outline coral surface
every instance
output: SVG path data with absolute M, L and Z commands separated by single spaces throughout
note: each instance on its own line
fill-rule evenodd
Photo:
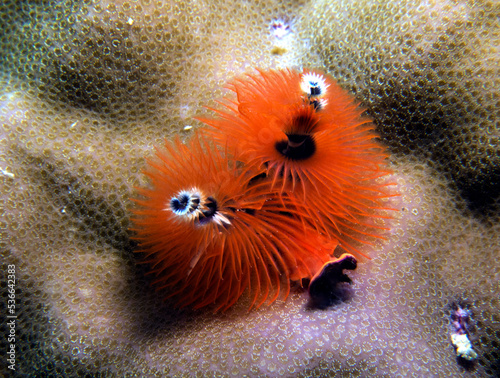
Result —
M 6 0 L 0 9 L 0 172 L 2 284 L 2 304 L 8 301 L 7 266 L 15 265 L 16 284 L 15 371 L 19 376 L 388 376 L 498 376 L 500 372 L 500 324 L 499 113 L 499 3 L 494 1 L 264 1 L 60 0 L 20 1 Z M 325 69 L 365 105 L 392 153 L 391 164 L 401 197 L 393 203 L 400 208 L 387 239 L 363 250 L 372 260 L 360 259 L 356 271 L 350 272 L 352 296 L 322 311 L 307 307 L 307 293 L 296 289 L 288 299 L 247 313 L 249 298 L 220 316 L 204 311 L 175 310 L 152 289 L 142 266 L 137 266 L 129 227 L 135 187 L 148 185 L 140 171 L 157 146 L 178 133 L 183 139 L 203 125 L 191 118 L 207 116 L 202 105 L 217 106 L 214 101 L 224 96 L 224 83 L 241 72 L 285 66 Z M 460 303 L 470 310 L 468 335 L 478 359 L 468 366 L 460 365 L 449 336 L 454 303 Z M 10 331 L 5 321 L 0 328 L 2 335 Z M 11 343 L 2 336 L 2 351 Z

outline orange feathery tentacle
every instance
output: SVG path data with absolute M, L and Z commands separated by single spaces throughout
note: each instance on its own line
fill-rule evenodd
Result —
M 166 290 L 166 297 L 172 297 L 179 306 L 191 306 L 198 308 L 214 304 L 216 309 L 225 310 L 231 306 L 247 291 L 249 295 L 251 308 L 287 295 L 290 288 L 289 279 L 298 280 L 312 277 L 332 256 L 336 243 L 328 243 L 317 233 L 305 227 L 313 221 L 309 219 L 309 211 L 292 196 L 273 190 L 265 178 L 260 181 L 254 181 L 254 176 L 263 173 L 264 169 L 253 168 L 251 175 L 245 166 L 241 166 L 242 157 L 233 158 L 195 137 L 185 145 L 178 140 L 172 143 L 167 142 L 164 149 L 157 149 L 156 158 L 149 160 L 145 173 L 150 179 L 151 187 L 139 189 L 140 198 L 135 200 L 137 205 L 134 220 L 136 236 L 146 257 L 144 261 L 151 265 L 157 288 Z
M 343 90 L 328 76 L 318 71 L 305 70 L 301 73 L 289 69 L 264 71 L 238 79 L 228 86 L 236 95 L 236 100 L 228 99 L 224 102 L 225 110 L 214 110 L 220 118 L 200 120 L 209 126 L 205 132 L 218 142 L 242 152 L 240 159 L 257 176 L 264 168 L 272 190 L 293 194 L 307 212 L 309 219 L 313 219 L 309 226 L 326 235 L 350 252 L 362 253 L 355 245 L 359 242 L 369 244 L 380 235 L 385 228 L 376 225 L 375 218 L 389 218 L 385 213 L 388 209 L 384 202 L 394 195 L 382 179 L 391 172 L 386 166 L 387 154 L 384 147 L 376 140 L 375 126 L 363 115 L 363 111 L 349 94 Z

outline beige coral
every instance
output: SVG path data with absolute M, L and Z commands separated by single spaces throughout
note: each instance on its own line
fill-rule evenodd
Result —
M 497 182 L 498 146 L 498 20 L 500 9 L 495 2 L 426 1 L 397 3 L 308 1 L 277 5 L 272 2 L 166 2 L 149 0 L 112 2 L 86 0 L 79 2 L 27 3 L 12 2 L 2 13 L 1 61 L 2 69 L 0 163 L 2 212 L 0 241 L 3 265 L 16 264 L 18 293 L 17 366 L 19 373 L 76 376 L 88 373 L 133 373 L 144 376 L 205 375 L 298 376 L 330 374 L 361 376 L 457 376 L 465 372 L 456 360 L 448 329 L 451 302 L 466 301 L 471 307 L 474 326 L 470 339 L 479 357 L 473 374 L 495 376 L 498 372 L 500 267 L 498 261 L 500 238 L 497 213 L 477 215 L 461 197 L 468 189 Z M 401 195 L 400 210 L 389 239 L 368 251 L 372 261 L 362 261 L 350 276 L 354 280 L 353 299 L 324 311 L 307 310 L 307 293 L 295 292 L 287 301 L 247 313 L 244 300 L 225 315 L 174 310 L 148 287 L 144 266 L 137 266 L 128 228 L 133 186 L 146 184 L 140 170 L 155 145 L 178 132 L 188 136 L 185 126 L 200 126 L 190 118 L 223 94 L 223 84 L 232 76 L 255 67 L 302 66 L 326 68 L 344 87 L 353 90 L 375 118 L 394 154 L 392 162 Z M 277 43 L 269 28 L 274 18 L 292 23 L 285 54 L 271 54 Z M 489 190 L 485 203 L 494 209 L 499 195 Z

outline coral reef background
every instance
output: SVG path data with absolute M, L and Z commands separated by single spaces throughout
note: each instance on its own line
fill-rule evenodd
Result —
M 2 274 L 6 275 L 7 264 L 16 264 L 17 288 L 16 371 L 19 375 L 86 376 L 124 375 L 159 376 L 249 375 L 254 376 L 498 376 L 500 372 L 500 279 L 499 172 L 500 3 L 492 1 L 293 1 L 285 3 L 268 1 L 18 1 L 10 0 L 0 6 L 0 122 L 1 236 Z M 147 184 L 140 171 L 154 147 L 175 134 L 188 134 L 201 125 L 190 117 L 204 115 L 203 105 L 215 106 L 227 80 L 254 67 L 304 66 L 325 69 L 346 89 L 353 91 L 374 118 L 384 142 L 391 147 L 394 178 L 402 195 L 397 205 L 401 208 L 387 241 L 365 251 L 373 259 L 361 261 L 355 273 L 349 273 L 354 282 L 352 299 L 323 311 L 307 309 L 307 294 L 297 291 L 287 301 L 247 313 L 245 301 L 223 315 L 174 309 L 149 287 L 144 267 L 137 266 L 128 226 L 135 186 Z M 470 368 L 457 363 L 449 335 L 451 307 L 459 301 L 471 309 L 471 340 L 479 358 Z M 275 18 L 290 24 L 289 33 L 279 39 L 270 27 Z M 2 276 L 2 303 L 7 303 L 6 279 Z M 2 335 L 8 331 L 5 321 L 0 326 Z

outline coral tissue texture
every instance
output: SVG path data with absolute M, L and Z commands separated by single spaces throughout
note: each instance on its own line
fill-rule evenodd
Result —
M 0 166 L 2 301 L 7 304 L 7 265 L 15 265 L 16 285 L 15 372 L 2 363 L 1 373 L 22 376 L 342 376 L 417 377 L 498 376 L 500 371 L 499 154 L 499 3 L 494 1 L 253 1 L 20 1 L 6 0 L 0 8 Z M 359 261 L 357 271 L 348 273 L 353 281 L 351 299 L 321 311 L 307 308 L 307 294 L 296 289 L 287 299 L 248 313 L 244 299 L 221 316 L 203 311 L 175 310 L 150 288 L 150 280 L 136 263 L 129 231 L 134 187 L 149 184 L 140 172 L 154 148 L 175 135 L 185 138 L 202 125 L 191 117 L 207 117 L 201 105 L 218 106 L 214 101 L 226 93 L 222 85 L 236 75 L 259 68 L 304 66 L 325 70 L 364 104 L 391 152 L 393 178 L 401 195 L 394 205 L 400 208 L 386 242 L 376 243 L 365 251 L 372 259 Z M 470 311 L 468 335 L 477 357 L 470 365 L 458 360 L 449 336 L 453 329 L 450 316 L 457 303 Z M 1 337 L 2 357 L 9 342 Z M 5 321 L 0 327 L 2 336 L 9 330 Z

